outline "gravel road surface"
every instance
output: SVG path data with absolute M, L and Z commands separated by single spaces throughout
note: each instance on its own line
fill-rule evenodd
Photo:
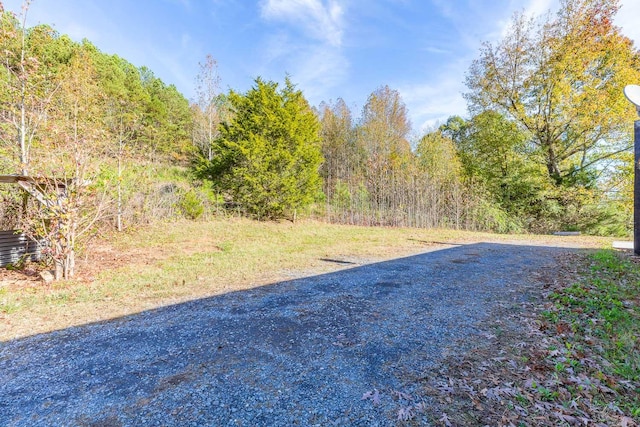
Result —
M 557 255 L 567 249 L 547 247 L 483 243 L 453 247 L 400 259 L 363 266 L 161 308 L 123 318 L 0 343 L 0 426 L 384 426 L 402 424 L 397 417 L 404 404 L 415 404 L 412 423 L 427 425 L 439 415 L 429 413 L 429 397 L 421 395 L 420 381 L 427 368 L 439 364 L 448 354 L 465 351 L 487 335 L 483 322 L 505 305 L 517 310 L 537 292 L 536 273 L 553 266 Z

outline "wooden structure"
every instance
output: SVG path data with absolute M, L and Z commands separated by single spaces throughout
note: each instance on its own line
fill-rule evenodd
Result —
M 35 261 L 39 260 L 43 243 L 32 240 L 25 235 L 14 230 L 7 230 L 5 231 L 0 231 L 0 267 L 18 262 L 25 257 Z M 29 194 L 45 205 L 49 206 L 53 202 L 45 198 L 43 189 L 55 187 L 63 195 L 68 182 L 55 180 L 50 178 L 39 178 L 20 175 L 0 175 L 0 184 L 16 184 Z
M 16 184 L 32 196 L 48 207 L 52 202 L 46 199 L 42 190 L 48 188 L 56 187 L 60 194 L 63 194 L 69 182 L 62 180 L 58 180 L 51 178 L 37 177 L 33 177 L 21 175 L 0 175 L 0 184 Z
M 8 265 L 17 263 L 26 258 L 32 261 L 40 261 L 42 244 L 30 239 L 25 235 L 14 230 L 9 230 L 7 231 L 0 231 L 0 267 L 4 267 Z

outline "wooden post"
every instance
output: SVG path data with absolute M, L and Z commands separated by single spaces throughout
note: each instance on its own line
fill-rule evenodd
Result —
M 634 123 L 634 253 L 636 256 L 640 256 L 640 120 L 636 120 Z

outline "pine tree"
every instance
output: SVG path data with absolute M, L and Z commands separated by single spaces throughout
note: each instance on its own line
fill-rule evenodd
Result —
M 249 214 L 260 219 L 273 219 L 282 218 L 313 201 L 320 189 L 319 167 L 322 159 L 319 134 L 319 122 L 303 95 L 287 78 L 282 89 L 278 91 L 278 84 L 257 78 L 254 86 L 244 95 L 231 91 L 229 97 L 232 117 L 220 128 L 220 136 L 214 143 L 214 154 L 206 169 L 206 173 L 225 194 Z

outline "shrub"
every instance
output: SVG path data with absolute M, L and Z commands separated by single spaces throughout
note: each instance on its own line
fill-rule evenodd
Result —
M 203 203 L 199 196 L 194 189 L 188 189 L 182 196 L 179 200 L 178 205 L 180 210 L 185 217 L 191 219 L 195 220 L 201 217 L 205 211 L 205 208 Z

